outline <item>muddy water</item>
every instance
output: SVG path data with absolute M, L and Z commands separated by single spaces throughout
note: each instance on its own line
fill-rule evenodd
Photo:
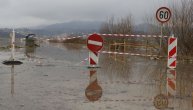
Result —
M 100 57 L 99 64 L 101 68 L 90 70 L 87 67 L 87 60 L 85 60 L 88 56 L 88 51 L 85 46 L 68 44 L 65 45 L 61 44 L 42 44 L 41 47 L 29 50 L 22 49 L 18 50 L 16 58 L 24 62 L 23 65 L 11 67 L 0 64 L 0 110 L 157 110 L 154 104 L 154 97 L 160 94 L 164 94 L 168 99 L 168 107 L 164 110 L 189 110 L 193 109 L 192 95 L 193 91 L 192 87 L 193 75 L 193 64 L 191 63 L 179 62 L 176 71 L 170 71 L 166 69 L 166 61 L 155 60 L 151 60 L 148 58 L 132 56 L 118 56 L 101 54 Z M 0 60 L 2 61 L 9 58 L 9 53 L 5 52 L 1 52 L 0 55 L 1 56 Z M 170 78 L 170 82 L 166 80 Z

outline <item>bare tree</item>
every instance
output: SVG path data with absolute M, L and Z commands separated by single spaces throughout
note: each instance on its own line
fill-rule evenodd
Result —
M 131 34 L 132 30 L 132 25 L 133 27 L 132 20 L 131 16 L 128 16 L 123 18 L 115 19 L 116 18 L 112 16 L 112 18 L 111 16 L 108 20 L 107 18 L 107 21 L 102 24 L 100 29 L 100 33 L 113 34 Z M 115 40 L 113 37 L 113 39 L 109 38 L 108 37 L 108 42 L 114 42 Z M 121 42 L 125 39 L 123 38 L 121 39 L 116 39 L 117 40 L 116 41 Z
M 178 38 L 178 51 L 181 55 L 185 55 L 190 56 L 188 55 L 193 55 L 193 24 L 193 0 L 181 0 L 181 3 L 176 5 L 177 4 L 173 5 L 173 15 L 172 19 L 173 25 L 173 29 L 176 37 L 177 36 Z
M 180 3 L 178 3 L 174 2 L 170 8 L 171 8 L 172 12 L 172 18 L 168 23 L 164 23 L 163 28 L 163 35 L 167 35 L 168 36 L 172 34 L 173 32 L 174 36 L 178 38 L 178 55 L 182 55 L 191 56 L 193 55 L 193 18 L 193 0 L 181 0 Z M 146 22 L 153 25 L 158 28 L 152 28 L 149 33 L 150 34 L 160 34 L 160 26 L 159 22 L 156 21 L 155 16 L 156 15 L 151 15 L 151 17 L 146 19 L 147 20 Z M 167 51 L 167 39 L 165 38 L 163 38 L 162 50 L 166 55 Z M 159 43 L 159 39 L 155 39 L 156 43 Z
M 122 18 L 115 20 L 115 17 L 110 17 L 107 21 L 102 24 L 100 29 L 100 33 L 115 34 L 130 34 L 132 31 L 132 24 L 133 26 L 131 16 L 126 16 L 128 17 Z

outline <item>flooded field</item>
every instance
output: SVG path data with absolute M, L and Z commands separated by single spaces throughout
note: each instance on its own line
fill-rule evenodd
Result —
M 148 57 L 130 56 L 119 56 L 115 59 L 115 55 L 104 54 L 100 54 L 99 64 L 101 68 L 93 69 L 88 69 L 88 60 L 87 62 L 88 52 L 86 46 L 71 44 L 53 44 L 43 43 L 40 47 L 34 48 L 21 48 L 16 51 L 16 59 L 22 61 L 24 64 L 17 66 L 7 66 L 0 63 L 0 110 L 157 110 L 154 101 L 155 96 L 162 94 L 166 95 L 168 99 L 168 107 L 163 110 L 193 110 L 193 64 L 179 61 L 176 70 L 167 70 L 166 65 L 166 60 L 152 60 Z M 0 62 L 9 59 L 10 55 L 10 51 L 0 51 Z

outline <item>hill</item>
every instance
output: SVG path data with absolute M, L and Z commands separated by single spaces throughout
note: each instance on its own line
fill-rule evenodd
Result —
M 0 38 L 6 38 L 10 37 L 10 33 L 12 32 L 12 29 L 2 28 L 0 30 Z M 17 38 L 22 38 L 26 36 L 19 33 L 16 33 Z
M 43 35 L 54 35 L 66 33 L 89 33 L 98 32 L 102 22 L 96 21 L 71 21 L 73 22 L 59 23 L 46 26 L 40 26 L 35 28 L 37 29 L 32 29 L 30 30 L 36 34 Z

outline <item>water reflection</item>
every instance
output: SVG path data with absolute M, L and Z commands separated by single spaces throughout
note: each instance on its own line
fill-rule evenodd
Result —
M 166 68 L 165 70 L 163 69 L 167 67 L 165 67 L 165 63 L 163 62 L 158 62 L 159 69 L 157 68 L 156 70 L 158 71 L 155 73 L 159 74 L 157 75 L 158 85 L 157 83 L 159 90 L 157 94 L 156 92 L 156 96 L 154 98 L 153 103 L 155 108 L 158 109 L 164 110 L 169 107 L 170 101 L 168 99 L 168 94 L 167 96 L 168 91 L 166 90 L 168 90 L 167 86 L 168 88 L 167 84 L 168 86 L 168 81 L 171 81 L 169 80 L 168 79 L 169 74 Z
M 126 60 L 124 62 L 120 61 L 118 61 L 118 58 L 116 61 L 111 58 L 113 57 L 109 57 L 108 53 L 107 55 L 100 55 L 99 61 L 99 65 L 103 68 L 100 69 L 106 73 L 107 74 L 103 74 L 108 76 L 110 80 L 112 80 L 116 79 L 116 80 L 120 78 L 122 80 L 127 80 L 129 79 L 129 75 L 131 75 L 131 73 L 132 69 L 131 71 L 132 66 L 131 68 L 132 63 Z
M 168 69 L 167 72 L 167 95 L 168 97 L 172 97 L 176 96 L 176 70 L 172 69 Z
M 90 70 L 90 82 L 88 86 L 85 90 L 85 94 L 88 100 L 92 102 L 97 101 L 102 97 L 102 89 L 100 85 L 98 84 L 97 79 L 97 71 L 95 70 Z
M 166 95 L 162 94 L 158 94 L 155 98 L 154 96 L 154 101 L 153 101 L 155 108 L 163 110 L 167 108 L 168 108 L 168 99 Z
M 72 44 L 68 44 L 64 43 L 63 46 L 68 50 L 81 50 L 83 46 L 82 44 L 75 44 L 77 45 Z
M 35 56 L 37 46 L 34 46 L 36 45 L 31 43 L 33 42 L 26 41 L 25 50 L 25 55 L 29 58 L 34 58 Z
M 179 96 L 182 97 L 187 97 L 191 96 L 192 88 L 192 77 L 190 75 L 192 74 L 185 72 L 180 72 L 177 77 L 177 88 L 178 90 L 177 91 Z
M 192 93 L 192 87 L 193 87 L 192 83 L 193 85 L 192 81 L 193 77 L 191 76 L 193 75 L 191 71 L 192 71 L 192 67 L 193 65 L 191 64 L 180 64 L 180 67 L 179 65 L 177 69 L 177 73 L 176 82 L 177 82 L 176 87 L 176 93 L 177 91 L 176 96 L 177 94 L 176 100 L 178 100 L 179 108 L 181 110 L 186 110 L 184 109 L 190 110 L 190 107 L 192 107 L 192 95 L 191 97 Z
M 13 97 L 14 94 L 14 65 L 12 65 L 11 68 L 11 93 Z
M 193 91 L 192 93 L 192 108 L 193 106 Z
M 181 68 L 177 68 L 177 70 L 173 69 L 167 69 L 166 74 L 166 78 L 163 73 L 162 77 L 160 77 L 160 85 L 166 85 L 165 86 L 165 89 L 162 87 L 160 87 L 160 93 L 158 94 L 162 93 L 167 96 L 168 100 L 168 108 L 164 108 L 164 109 L 168 109 L 181 110 L 185 110 L 185 109 L 189 110 L 191 105 L 193 108 L 193 100 L 192 83 L 192 77 L 186 72 L 188 70 L 185 71 Z M 166 83 L 164 84 L 164 78 L 166 81 Z M 163 90 L 167 90 L 165 91 Z

